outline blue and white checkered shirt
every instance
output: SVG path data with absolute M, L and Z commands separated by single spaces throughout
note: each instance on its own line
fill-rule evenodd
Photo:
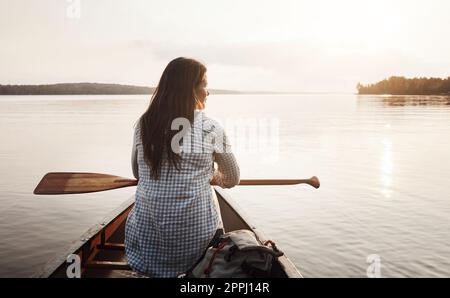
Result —
M 126 254 L 129 264 L 133 270 L 152 277 L 175 277 L 187 271 L 202 255 L 221 223 L 220 213 L 215 195 L 210 183 L 213 177 L 219 186 L 229 188 L 238 184 L 240 177 L 239 167 L 233 154 L 222 126 L 216 121 L 206 116 L 204 111 L 195 110 L 194 125 L 181 141 L 181 151 L 180 171 L 168 166 L 166 159 L 162 164 L 159 181 L 150 177 L 150 168 L 144 160 L 139 124 L 135 130 L 132 158 L 133 173 L 139 180 L 135 196 L 136 200 L 134 208 L 130 213 L 126 222 L 125 241 Z M 214 167 L 214 161 L 219 166 L 215 171 Z

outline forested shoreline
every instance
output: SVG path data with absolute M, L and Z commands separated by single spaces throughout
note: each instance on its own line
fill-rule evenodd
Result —
M 414 78 L 410 79 L 403 77 L 393 76 L 389 78 L 373 84 L 363 85 L 359 83 L 357 84 L 358 94 L 381 94 L 404 95 L 450 95 L 450 77 L 445 79 L 439 78 Z
M 129 95 L 140 95 L 151 94 L 155 91 L 155 87 L 149 87 L 115 84 L 91 83 L 64 83 L 60 84 L 32 85 L 0 85 L 0 95 Z M 226 90 L 209 90 L 213 94 L 238 94 L 242 92 Z
M 101 95 L 105 94 L 109 95 L 118 94 L 152 94 L 155 88 L 137 86 L 114 84 L 86 83 L 63 83 L 61 84 L 35 85 L 0 85 L 0 95 L 91 95 Z

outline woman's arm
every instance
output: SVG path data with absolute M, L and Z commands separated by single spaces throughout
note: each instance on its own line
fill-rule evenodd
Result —
M 213 177 L 211 184 L 217 185 L 223 188 L 231 188 L 239 184 L 240 178 L 240 171 L 239 166 L 235 157 L 231 150 L 231 146 L 225 133 L 221 128 L 218 135 L 216 135 L 214 147 L 215 147 L 214 154 L 214 161 L 218 164 L 218 169 L 215 169 Z
M 134 133 L 132 149 L 131 161 L 133 174 L 135 178 L 139 180 L 139 176 L 137 158 L 137 153 L 136 136 L 136 132 Z
M 231 188 L 239 184 L 240 180 L 240 170 L 236 160 L 233 153 L 215 153 L 214 158 L 218 165 L 218 169 L 215 169 L 213 177 L 211 184 L 220 186 L 223 188 Z

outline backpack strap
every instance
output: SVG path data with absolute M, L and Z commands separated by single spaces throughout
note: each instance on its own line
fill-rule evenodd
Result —
M 215 250 L 209 261 L 207 268 L 205 268 L 204 273 L 207 276 L 205 277 L 209 277 L 214 260 L 217 255 L 217 253 L 223 249 L 230 241 L 231 240 L 227 239 L 226 240 L 220 243 Z
M 273 255 L 277 257 L 284 255 L 284 253 L 278 249 L 275 243 L 271 240 L 268 240 L 264 242 L 264 245 L 267 246 L 270 244 L 271 245 L 274 252 L 278 254 L 277 255 Z

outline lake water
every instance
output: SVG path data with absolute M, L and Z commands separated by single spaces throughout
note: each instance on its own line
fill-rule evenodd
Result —
M 323 185 L 317 190 L 306 185 L 288 186 L 240 186 L 228 191 L 250 219 L 270 238 L 276 241 L 306 277 L 364 277 L 374 255 L 380 257 L 382 277 L 450 277 L 450 97 L 380 96 L 360 96 L 349 94 L 306 94 L 302 95 L 215 95 L 208 98 L 206 113 L 229 124 L 244 119 L 266 119 L 276 124 L 276 145 L 270 153 L 238 150 L 236 154 L 241 170 L 241 178 L 307 178 L 316 174 Z M 0 277 L 30 276 L 55 255 L 60 255 L 68 245 L 133 194 L 135 187 L 98 193 L 61 196 L 33 196 L 32 191 L 43 175 L 50 171 L 78 171 L 108 173 L 131 178 L 130 155 L 134 123 L 147 106 L 149 96 L 0 96 L 0 240 Z M 236 133 L 230 130 L 230 139 Z

